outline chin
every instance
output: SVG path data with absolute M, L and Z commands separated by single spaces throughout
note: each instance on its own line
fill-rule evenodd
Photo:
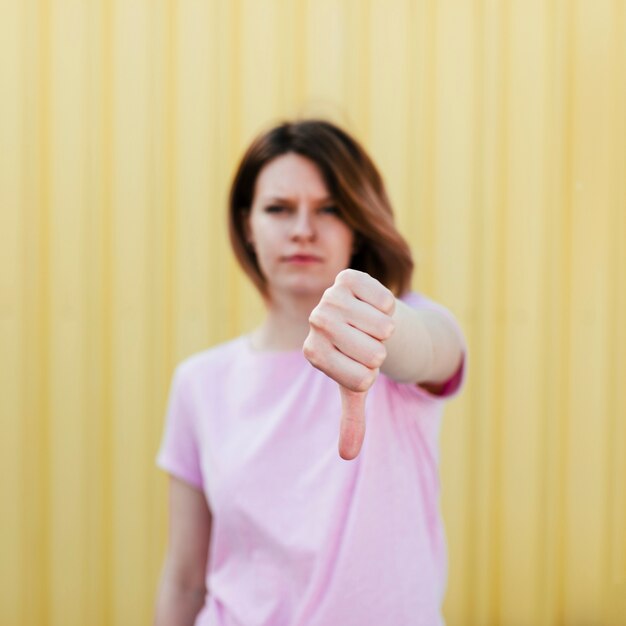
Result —
M 276 290 L 284 294 L 288 294 L 296 297 L 307 298 L 314 298 L 321 299 L 324 292 L 328 287 L 332 286 L 333 281 L 309 280 L 305 278 L 299 277 L 299 280 L 289 281 L 281 285 L 276 285 Z

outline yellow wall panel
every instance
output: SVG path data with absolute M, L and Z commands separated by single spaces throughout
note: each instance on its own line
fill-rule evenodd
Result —
M 5 503 L 0 523 L 0 624 L 121 626 L 150 622 L 166 537 L 166 479 L 154 467 L 172 369 L 185 356 L 251 328 L 262 313 L 261 303 L 232 258 L 226 234 L 225 204 L 234 166 L 250 139 L 266 124 L 297 115 L 328 115 L 361 138 L 384 173 L 400 226 L 413 248 L 417 265 L 414 286 L 449 306 L 459 317 L 470 343 L 470 378 L 463 396 L 449 405 L 442 435 L 443 506 L 451 558 L 445 617 L 450 625 L 626 625 L 626 122 L 626 4 L 621 0 L 296 0 L 138 1 L 0 0 L 0 250 L 1 425 L 0 482 Z
M 2 53 L 0 57 L 0 72 L 3 94 L 0 121 L 0 229 L 11 236 L 2 235 L 0 251 L 0 348 L 2 355 L 0 359 L 0 378 L 3 382 L 0 397 L 0 490 L 4 496 L 2 511 L 0 550 L 2 555 L 0 570 L 0 587 L 2 591 L 2 619 L 12 623 L 19 623 L 22 618 L 21 605 L 22 583 L 25 568 L 23 549 L 25 539 L 22 447 L 26 425 L 23 416 L 24 408 L 20 391 L 25 369 L 23 304 L 25 296 L 22 251 L 24 237 L 22 216 L 18 210 L 23 198 L 20 173 L 25 156 L 21 143 L 23 139 L 22 104 L 16 95 L 22 92 L 25 60 L 22 54 L 21 20 L 18 11 L 6 11 L 2 31 Z

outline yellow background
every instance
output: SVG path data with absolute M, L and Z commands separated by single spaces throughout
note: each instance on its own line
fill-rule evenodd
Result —
M 449 307 L 464 326 L 470 346 L 470 374 L 465 393 L 448 405 L 442 436 L 443 505 L 450 550 L 450 577 L 444 612 L 450 626 L 626 624 L 626 2 L 622 0 L 268 0 L 158 1 L 0 0 L 0 240 L 1 434 L 0 624 L 11 626 L 133 626 L 150 623 L 166 534 L 166 478 L 154 466 L 172 369 L 183 357 L 250 328 L 261 315 L 261 304 L 233 261 L 226 238 L 224 211 L 228 182 L 241 151 L 259 130 L 286 116 L 324 114 L 361 138 L 385 176 L 400 226 L 413 248 L 418 266 L 413 286 Z

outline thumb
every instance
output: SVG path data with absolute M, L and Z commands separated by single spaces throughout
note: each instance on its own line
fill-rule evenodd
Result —
M 365 431 L 365 403 L 367 392 L 358 392 L 352 391 L 340 385 L 342 408 L 339 442 L 339 453 L 341 457 L 346 460 L 351 460 L 358 456 L 363 442 Z

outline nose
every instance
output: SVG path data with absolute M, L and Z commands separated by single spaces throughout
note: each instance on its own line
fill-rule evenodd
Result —
M 293 240 L 314 240 L 316 235 L 315 226 L 313 222 L 312 216 L 305 207 L 300 207 L 297 211 L 294 217 L 294 221 L 291 235 Z

